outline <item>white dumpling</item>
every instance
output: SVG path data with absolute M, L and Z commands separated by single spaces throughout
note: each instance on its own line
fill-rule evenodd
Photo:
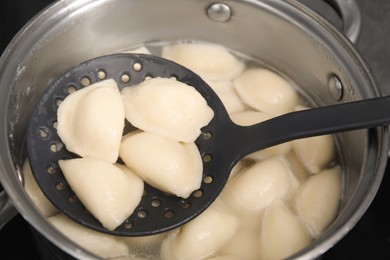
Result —
M 233 86 L 233 84 L 231 80 L 218 81 L 214 81 L 210 80 L 209 81 L 205 81 L 213 90 L 218 96 L 223 93 L 234 91 Z
M 200 188 L 202 179 L 203 165 L 199 151 L 195 143 L 184 143 L 175 141 L 171 139 L 150 133 L 141 131 L 136 133 L 131 133 L 125 136 L 120 147 L 120 157 L 125 163 L 129 167 L 147 183 L 152 186 L 162 191 L 184 198 L 189 197 L 192 192 Z
M 127 245 L 114 237 L 106 234 L 89 229 L 71 220 L 62 214 L 58 214 L 58 215 L 48 218 L 48 221 L 62 233 L 71 240 L 81 247 L 85 248 L 92 253 L 104 259 L 122 257 L 127 256 L 129 252 Z
M 294 150 L 292 150 L 285 155 L 285 156 L 289 163 L 291 171 L 299 182 L 302 183 L 307 180 L 307 179 L 310 175 L 306 168 L 300 160 L 298 159 Z
M 209 260 L 242 260 L 242 258 L 238 256 L 232 255 L 222 255 L 224 256 L 219 256 L 208 258 L 206 259 Z
M 115 258 L 115 260 L 150 260 L 150 258 L 142 256 L 137 256 L 131 253 L 129 255 L 121 257 Z
M 65 178 L 74 192 L 82 203 L 95 218 L 99 220 L 102 225 L 109 230 L 113 230 L 125 221 L 133 212 L 140 202 L 144 188 L 144 184 L 142 180 L 128 169 L 123 171 L 122 166 L 118 167 L 117 165 L 101 160 L 93 158 L 77 158 L 79 159 L 60 160 L 59 165 L 63 173 Z
M 131 124 L 140 129 L 149 132 L 161 135 L 177 141 L 190 142 L 195 141 L 201 132 L 200 130 L 203 126 L 207 125 L 214 116 L 214 112 L 207 104 L 206 100 L 194 88 L 176 80 L 164 78 L 152 78 L 141 83 L 135 86 L 127 87 L 122 90 L 122 94 L 125 107 L 125 112 L 126 118 Z
M 271 119 L 273 116 L 265 112 L 253 111 L 247 110 L 249 111 L 246 111 L 230 114 L 230 117 L 233 122 L 238 125 L 243 126 L 247 126 L 254 125 L 261 122 Z
M 242 112 L 230 114 L 232 121 L 238 125 L 244 126 L 248 126 L 256 124 L 273 118 L 273 116 L 269 114 L 264 112 L 254 111 L 246 111 Z M 288 153 L 292 148 L 291 142 L 287 142 L 264 149 L 254 152 L 245 157 L 255 160 L 262 160 L 268 158 L 272 156 L 281 155 Z
M 279 115 L 293 111 L 298 102 L 298 95 L 292 86 L 285 79 L 273 72 L 267 69 L 253 68 L 245 71 L 233 81 L 233 84 L 235 89 L 243 101 L 245 103 L 256 110 L 266 112 L 273 115 Z
M 262 228 L 260 235 L 259 251 L 262 256 L 262 259 L 284 259 L 294 253 L 302 249 L 310 243 L 311 239 L 310 235 L 301 220 L 288 208 L 280 201 L 275 201 L 272 205 L 267 208 L 264 214 Z
M 162 57 L 176 62 L 188 68 L 206 80 L 220 81 L 233 79 L 241 73 L 244 68 L 244 64 L 222 46 L 202 43 L 179 43 L 169 46 L 165 46 L 162 51 Z
M 149 250 L 156 247 L 167 237 L 167 233 L 166 232 L 164 233 L 160 233 L 160 234 L 144 236 L 130 237 L 122 237 L 120 238 L 123 242 L 127 244 L 131 252 L 133 250 L 136 251 L 146 251 L 144 252 L 151 251 Z
M 310 173 L 317 173 L 321 171 L 327 165 L 334 159 L 335 149 L 333 140 L 332 135 L 321 135 L 323 136 L 318 136 L 300 139 L 292 141 L 292 146 L 294 151 L 296 155 L 305 167 Z
M 299 186 L 300 188 L 301 183 L 294 173 L 293 172 L 293 167 L 289 159 L 285 156 L 280 156 L 279 158 L 288 170 L 290 182 L 290 187 L 287 193 L 282 199 L 282 201 L 288 205 L 288 206 L 293 205 L 296 193 L 297 193 Z
M 102 159 L 112 163 L 116 162 L 125 121 L 123 102 L 119 90 L 115 81 L 111 79 L 107 79 L 90 85 L 68 95 L 59 106 L 57 113 L 57 133 L 68 150 L 83 157 L 92 157 Z
M 156 256 L 160 256 L 160 250 L 162 241 L 167 237 L 168 232 L 158 234 L 145 236 L 129 237 L 118 237 L 118 239 L 124 242 L 128 246 L 130 253 L 128 259 L 146 259 L 144 260 L 156 259 Z
M 151 54 L 149 50 L 146 46 L 139 46 L 139 47 L 127 50 L 122 53 L 139 54 Z
M 162 259 L 177 260 L 181 259 L 192 260 L 204 259 L 207 257 L 213 255 L 233 237 L 239 226 L 239 221 L 220 201 L 216 201 L 208 209 L 193 220 L 182 226 L 182 228 L 177 232 L 172 234 L 169 240 L 163 242 L 162 249 L 163 255 L 166 256 Z
M 168 236 L 163 240 L 160 251 L 160 255 L 162 260 L 175 260 L 176 256 L 174 254 L 174 244 L 181 228 L 177 228 L 177 229 L 168 232 Z
M 208 84 L 215 92 L 221 100 L 229 115 L 230 114 L 240 112 L 245 110 L 246 108 L 245 104 L 242 102 L 238 95 L 233 88 L 232 82 L 230 80 L 228 81 L 211 81 L 207 82 Z
M 259 211 L 270 205 L 270 203 L 276 199 L 284 198 L 289 192 L 292 187 L 291 185 L 292 175 L 289 169 L 283 160 L 278 157 L 273 157 L 257 163 L 253 166 L 239 174 L 226 185 L 222 193 L 223 199 L 230 205 L 239 210 Z
M 313 175 L 298 189 L 295 201 L 295 207 L 297 212 L 300 217 L 309 228 L 313 235 L 316 237 L 322 233 L 336 216 L 339 205 L 341 193 L 341 168 L 337 166 L 331 169 L 327 169 L 315 175 Z
M 239 259 L 252 260 L 256 260 L 260 259 L 259 250 L 258 251 L 259 243 L 259 238 L 258 234 L 259 230 L 245 226 L 240 226 L 233 238 L 218 251 L 218 255 L 230 255 L 239 256 Z M 259 218 L 255 221 L 261 222 L 261 218 Z
M 232 180 L 233 179 L 247 168 L 248 168 L 254 165 L 256 162 L 253 160 L 245 158 L 244 158 L 240 160 L 234 166 L 231 171 L 229 175 L 229 177 L 228 182 Z
M 314 174 L 319 172 L 333 160 L 335 152 L 335 147 L 332 135 L 322 135 L 313 137 L 300 139 L 292 141 L 293 150 L 294 150 L 297 157 L 301 162 L 307 170 L 310 173 Z M 297 111 L 307 109 L 307 107 L 301 106 L 296 106 L 295 110 Z
M 245 106 L 237 95 L 236 93 L 232 92 L 224 92 L 226 93 L 222 93 L 219 97 L 221 100 L 228 113 L 228 114 L 240 112 L 245 110 L 246 108 L 246 106 Z
M 30 161 L 26 160 L 23 165 L 24 188 L 36 207 L 42 215 L 42 216 L 46 218 L 54 215 L 58 213 L 59 212 L 47 198 L 43 193 L 39 186 L 38 185 L 32 173 L 29 162 Z

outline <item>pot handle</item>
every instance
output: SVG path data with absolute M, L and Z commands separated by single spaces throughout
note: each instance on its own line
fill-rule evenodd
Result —
M 343 22 L 343 33 L 348 37 L 351 42 L 356 43 L 359 37 L 361 29 L 362 21 L 362 17 L 360 9 L 358 5 L 355 0 L 325 0 L 337 13 L 341 18 Z
M 6 193 L 4 192 L 6 191 L 2 190 L 0 192 L 0 229 L 11 220 L 14 216 L 18 214 L 17 210 L 15 209 Z

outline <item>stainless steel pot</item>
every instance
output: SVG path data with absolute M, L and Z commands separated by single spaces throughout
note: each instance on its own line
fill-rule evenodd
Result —
M 23 188 L 22 162 L 26 159 L 24 144 L 27 122 L 33 108 L 45 87 L 65 70 L 87 59 L 127 49 L 131 46 L 181 40 L 196 40 L 217 43 L 260 60 L 294 80 L 311 102 L 319 106 L 379 96 L 380 92 L 376 86 L 367 68 L 349 40 L 322 18 L 294 0 L 279 1 L 273 0 L 225 0 L 216 2 L 209 0 L 145 0 L 141 1 L 105 0 L 62 0 L 45 9 L 21 30 L 2 55 L 0 61 L 0 145 L 0 180 L 6 192 L 0 195 L 0 223 L 5 224 L 17 211 L 40 233 L 64 251 L 77 258 L 88 259 L 95 257 L 66 238 L 55 229 L 40 215 Z M 343 133 L 337 135 L 341 161 L 345 169 L 343 197 L 338 217 L 322 235 L 306 248 L 293 257 L 304 259 L 316 258 L 335 244 L 351 229 L 365 212 L 375 195 L 380 184 L 387 159 L 388 138 L 387 128 L 379 127 L 375 129 Z M 357 40 L 360 23 L 350 17 L 357 10 L 353 0 L 329 1 L 336 3 L 344 19 L 345 30 L 352 40 Z

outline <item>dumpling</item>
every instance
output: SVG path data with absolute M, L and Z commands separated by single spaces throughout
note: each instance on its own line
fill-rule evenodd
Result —
M 285 156 L 289 163 L 291 171 L 299 182 L 302 183 L 307 180 L 307 179 L 310 175 L 306 168 L 303 164 L 297 157 L 294 150 L 292 150 L 285 155 Z
M 213 90 L 218 96 L 223 93 L 228 92 L 234 91 L 233 86 L 233 84 L 231 80 L 220 81 L 216 81 L 208 80 L 210 81 L 205 81 Z
M 244 64 L 240 61 L 223 47 L 219 45 L 200 43 L 178 43 L 173 45 L 165 46 L 162 51 L 162 57 L 176 62 L 188 68 L 200 76 L 205 80 L 221 81 L 233 79 L 239 75 L 244 70 Z
M 335 149 L 333 139 L 331 135 L 324 135 L 320 136 L 317 136 L 295 140 L 292 143 L 293 151 L 294 149 L 296 155 L 308 171 L 313 174 L 321 171 L 325 166 L 329 164 L 334 157 Z
M 241 225 L 235 234 L 230 241 L 226 244 L 218 251 L 218 255 L 232 255 L 239 256 L 239 259 L 252 260 L 256 260 L 260 259 L 259 250 L 258 251 L 259 243 L 259 230 L 252 227 L 248 227 L 244 225 Z M 261 217 L 254 221 L 261 222 Z
M 250 159 L 244 158 L 240 160 L 234 166 L 231 171 L 229 175 L 228 182 L 229 182 L 242 172 L 247 168 L 248 168 L 252 166 L 257 162 L 255 161 Z
M 201 214 L 193 220 L 182 226 L 182 228 L 177 232 L 170 235 L 163 243 L 162 248 L 163 260 L 177 260 L 181 259 L 192 260 L 205 259 L 205 258 L 214 254 L 225 244 L 232 238 L 237 231 L 239 226 L 239 221 L 220 201 L 216 201 L 207 209 Z
M 64 100 L 59 106 L 57 114 L 57 133 L 68 150 L 83 157 L 92 157 L 104 160 L 113 163 L 117 161 L 119 148 L 124 126 L 124 109 L 122 99 L 119 90 L 115 81 L 111 79 L 107 79 L 90 85 L 72 93 L 64 99 Z
M 293 111 L 298 102 L 298 95 L 291 85 L 283 78 L 270 70 L 258 68 L 250 69 L 245 71 L 233 81 L 233 85 L 238 94 L 247 105 L 259 111 L 266 112 L 273 115 L 279 115 Z
M 82 247 L 104 259 L 112 258 L 123 257 L 129 254 L 129 250 L 126 244 L 122 242 L 114 237 L 106 234 L 89 229 L 71 220 L 64 215 L 60 214 L 55 216 L 48 218 L 48 221 L 58 229 L 62 233 L 71 240 L 81 247 Z
M 332 135 L 324 135 L 320 136 L 317 136 L 295 140 L 292 143 L 293 150 L 294 150 L 297 157 L 301 162 L 307 170 L 310 173 L 314 174 L 320 172 L 327 165 L 331 162 L 334 157 L 335 151 L 335 147 Z M 297 111 L 307 109 L 307 107 L 298 106 L 294 109 Z
M 190 142 L 194 142 L 201 132 L 200 130 L 203 126 L 207 125 L 214 116 L 214 112 L 207 104 L 206 100 L 194 88 L 176 80 L 164 78 L 153 78 L 143 82 L 138 85 L 124 88 L 122 94 L 125 107 L 125 112 L 126 118 L 131 124 L 140 129 L 149 132 L 161 135 L 177 141 Z
M 174 250 L 174 244 L 179 233 L 181 229 L 182 228 L 178 228 L 176 229 L 168 232 L 168 236 L 163 240 L 161 247 L 161 251 L 160 255 L 162 260 L 175 260 L 176 258 Z
M 273 200 L 284 198 L 290 191 L 292 187 L 291 183 L 292 179 L 290 170 L 282 159 L 278 157 L 273 157 L 257 163 L 253 166 L 238 175 L 227 184 L 222 192 L 223 199 L 226 200 L 227 204 L 239 210 L 259 211 L 270 205 Z
M 290 183 L 290 187 L 287 193 L 281 200 L 289 206 L 292 205 L 297 191 L 301 184 L 299 180 L 295 174 L 293 172 L 293 166 L 291 161 L 286 158 L 288 157 L 284 156 L 279 156 L 280 159 L 285 166 L 289 174 Z
M 327 169 L 315 175 L 313 175 L 298 189 L 295 201 L 295 207 L 299 216 L 309 228 L 315 238 L 322 233 L 336 216 L 339 204 L 341 193 L 341 168 L 337 166 L 331 169 Z
M 151 251 L 150 249 L 157 247 L 162 241 L 163 239 L 167 237 L 167 232 L 163 233 L 160 233 L 160 234 L 144 236 L 130 237 L 121 237 L 120 240 L 127 244 L 130 250 L 135 250 L 139 251 L 141 250 L 146 252 Z
M 145 236 L 129 237 L 122 236 L 117 238 L 125 243 L 128 247 L 130 252 L 128 259 L 135 260 L 139 260 L 143 259 L 145 260 L 156 259 L 156 256 L 160 255 L 160 249 L 162 241 L 166 238 L 169 232 L 166 232 L 158 234 Z
M 192 192 L 200 188 L 202 179 L 203 165 L 200 153 L 195 143 L 183 143 L 151 133 L 141 131 L 136 133 L 131 133 L 125 136 L 120 147 L 120 157 L 128 167 L 132 169 L 137 174 L 148 184 L 162 191 L 184 198 L 189 197 Z
M 151 54 L 149 50 L 146 46 L 139 46 L 139 47 L 123 51 L 123 53 L 129 53 L 144 54 Z
M 43 193 L 39 186 L 38 185 L 32 173 L 29 162 L 30 161 L 26 160 L 23 165 L 24 186 L 28 195 L 29 195 L 31 199 L 39 211 L 42 215 L 42 216 L 47 218 L 56 214 L 59 212 L 47 198 Z
M 242 112 L 237 113 L 233 113 L 229 116 L 235 124 L 243 126 L 248 126 L 252 125 L 271 119 L 273 116 L 269 114 L 264 112 L 254 111 L 244 111 Z
M 238 95 L 233 88 L 232 82 L 230 80 L 228 81 L 211 81 L 207 82 L 208 84 L 215 92 L 221 100 L 229 115 L 230 114 L 240 112 L 245 110 L 246 108 L 245 104 L 242 102 Z
M 209 260 L 242 260 L 242 258 L 238 256 L 232 255 L 222 255 L 224 256 L 219 256 L 208 258 L 206 259 Z
M 260 233 L 260 240 L 259 247 L 260 253 L 263 257 L 260 259 L 284 259 L 294 253 L 302 249 L 310 243 L 311 238 L 309 233 L 300 219 L 287 207 L 280 201 L 276 201 L 267 208 L 264 214 L 263 219 L 262 229 Z
M 122 170 L 124 166 L 119 166 L 99 159 L 91 158 L 77 158 L 79 159 L 60 160 L 59 165 L 68 183 L 79 199 L 92 215 L 101 222 L 102 225 L 109 230 L 113 230 L 125 221 L 133 212 L 140 202 L 144 189 L 144 185 L 142 180 L 128 169 Z
M 221 94 L 220 95 L 219 97 L 221 100 L 228 113 L 229 114 L 244 111 L 246 108 L 246 106 L 245 106 L 237 95 L 237 94 L 232 91 L 230 92 L 225 92 Z

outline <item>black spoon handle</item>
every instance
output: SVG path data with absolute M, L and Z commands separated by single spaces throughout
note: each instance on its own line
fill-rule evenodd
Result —
M 249 127 L 236 127 L 232 129 L 237 137 L 235 146 L 240 148 L 235 150 L 242 156 L 258 150 L 289 141 L 297 139 L 328 134 L 352 130 L 363 129 L 388 125 L 390 124 L 390 96 L 388 96 L 328 106 L 288 113 Z

